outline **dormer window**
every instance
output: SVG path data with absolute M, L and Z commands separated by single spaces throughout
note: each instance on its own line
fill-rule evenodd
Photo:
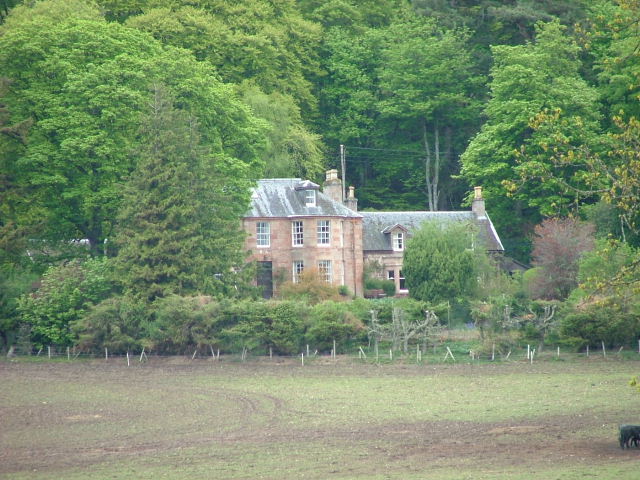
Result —
M 308 180 L 304 180 L 297 183 L 294 187 L 299 196 L 300 200 L 304 202 L 305 207 L 316 207 L 317 192 L 319 188 L 318 185 Z
M 390 246 L 394 252 L 399 252 L 404 251 L 405 244 L 408 231 L 405 227 L 399 224 L 395 224 L 384 229 L 382 233 L 389 236 L 388 239 Z
M 316 190 L 310 189 L 309 190 L 305 190 L 305 206 L 308 207 L 315 207 L 316 205 Z
M 393 243 L 393 250 L 396 251 L 403 251 L 404 249 L 404 232 L 400 231 L 395 231 L 397 232 L 394 232 L 392 237 Z

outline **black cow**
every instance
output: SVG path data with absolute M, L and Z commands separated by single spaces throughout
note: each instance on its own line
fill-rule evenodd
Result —
M 640 443 L 640 425 L 619 425 L 619 441 L 621 449 L 629 448 L 633 445 L 637 448 Z

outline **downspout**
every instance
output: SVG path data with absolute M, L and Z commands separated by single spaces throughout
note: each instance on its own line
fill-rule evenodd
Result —
M 353 220 L 351 224 L 352 234 L 352 249 L 353 269 L 354 295 L 358 296 L 357 295 L 357 279 L 356 274 L 357 270 L 356 266 L 355 245 L 355 223 Z

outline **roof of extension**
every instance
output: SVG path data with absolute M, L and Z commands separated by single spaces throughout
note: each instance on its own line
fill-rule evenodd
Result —
M 284 179 L 263 179 L 258 181 L 257 187 L 252 191 L 251 206 L 245 217 L 270 218 L 283 218 L 305 216 L 333 216 L 355 218 L 360 218 L 361 216 L 340 203 L 333 200 L 318 190 L 318 185 L 308 181 L 303 181 L 298 178 L 288 178 Z M 316 207 L 306 206 L 305 199 L 305 190 L 316 190 Z
M 481 240 L 489 251 L 503 251 L 504 249 L 493 225 L 488 216 L 477 217 L 472 211 L 466 211 L 446 212 L 415 211 L 411 212 L 360 212 L 363 218 L 363 250 L 368 251 L 387 251 L 392 250 L 390 231 L 396 227 L 404 227 L 411 234 L 418 229 L 425 222 L 435 222 L 444 226 L 453 223 L 468 223 L 476 226 Z

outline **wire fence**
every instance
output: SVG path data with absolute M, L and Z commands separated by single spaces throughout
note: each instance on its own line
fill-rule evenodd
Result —
M 578 352 L 562 349 L 558 346 L 546 347 L 541 351 L 538 346 L 529 345 L 515 347 L 507 351 L 500 351 L 495 345 L 488 352 L 486 348 L 482 350 L 467 349 L 456 342 L 436 344 L 425 349 L 420 345 L 413 345 L 406 351 L 394 350 L 381 345 L 377 347 L 365 345 L 347 349 L 341 352 L 333 349 L 329 352 L 321 352 L 308 345 L 297 355 L 274 354 L 272 350 L 253 352 L 245 348 L 241 352 L 223 351 L 212 346 L 192 348 L 182 354 L 164 354 L 143 349 L 138 351 L 112 352 L 107 348 L 100 352 L 93 351 L 89 352 L 73 347 L 51 345 L 37 349 L 13 346 L 3 353 L 7 359 L 17 359 L 39 361 L 56 361 L 103 360 L 109 362 L 122 362 L 129 366 L 170 359 L 180 359 L 190 362 L 231 362 L 235 363 L 275 361 L 299 362 L 302 366 L 322 360 L 349 360 L 364 363 L 386 364 L 403 363 L 430 364 L 500 362 L 520 362 L 588 360 L 640 360 L 640 340 L 637 349 L 621 346 L 614 348 L 607 348 L 603 341 L 599 348 L 587 347 Z

